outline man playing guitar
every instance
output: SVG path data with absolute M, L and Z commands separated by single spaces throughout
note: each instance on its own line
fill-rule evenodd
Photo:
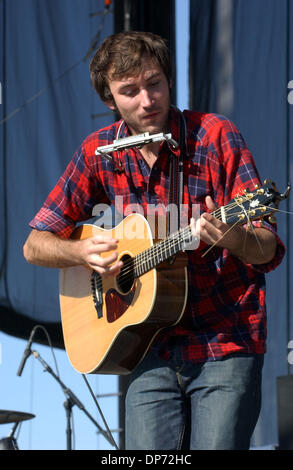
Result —
M 178 323 L 159 332 L 147 353 L 132 373 L 126 401 L 126 449 L 247 449 L 259 414 L 261 402 L 261 375 L 266 336 L 265 289 L 264 273 L 276 268 L 282 260 L 285 249 L 276 232 L 276 227 L 267 220 L 246 220 L 246 224 L 238 224 L 232 229 L 225 218 L 216 218 L 213 211 L 226 205 L 245 189 L 253 191 L 260 183 L 253 159 L 243 139 L 234 124 L 223 116 L 189 111 L 180 112 L 170 104 L 171 68 L 168 50 L 163 40 L 154 34 L 141 32 L 124 32 L 107 38 L 93 57 L 90 66 L 92 85 L 109 108 L 120 115 L 121 120 L 88 136 L 80 146 L 60 179 L 30 224 L 32 230 L 24 246 L 24 255 L 28 262 L 43 266 L 66 269 L 75 266 L 86 266 L 104 279 L 117 277 L 123 268 L 123 261 L 119 256 L 119 240 L 103 232 L 80 239 L 71 237 L 77 223 L 90 219 L 94 207 L 98 204 L 114 205 L 117 195 L 123 201 L 121 211 L 130 205 L 138 205 L 146 213 L 151 204 L 167 206 L 170 200 L 170 159 L 182 162 L 182 204 L 189 208 L 199 204 L 201 216 L 195 224 L 192 218 L 191 229 L 193 236 L 201 235 L 198 249 L 187 251 L 188 292 L 184 312 Z M 173 147 L 165 141 L 151 142 L 141 147 L 114 151 L 112 161 L 94 150 L 119 139 L 146 133 L 150 135 L 169 132 L 178 145 Z

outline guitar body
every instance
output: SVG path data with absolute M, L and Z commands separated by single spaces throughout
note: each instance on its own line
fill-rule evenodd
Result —
M 175 325 L 182 316 L 185 308 L 187 296 L 187 256 L 182 252 L 177 254 L 173 262 L 166 261 L 138 277 L 129 277 L 128 283 L 119 283 L 119 276 L 101 277 L 87 267 L 77 266 L 60 269 L 60 301 L 63 333 L 66 351 L 72 365 L 78 372 L 85 373 L 118 374 L 129 374 L 143 358 L 160 329 Z M 131 270 L 131 259 L 154 244 L 152 232 L 146 219 L 138 214 L 131 214 L 113 229 L 108 230 L 87 224 L 76 229 L 72 238 L 82 239 L 101 234 L 118 239 L 118 258 L 129 264 Z M 94 302 L 99 298 L 98 308 Z

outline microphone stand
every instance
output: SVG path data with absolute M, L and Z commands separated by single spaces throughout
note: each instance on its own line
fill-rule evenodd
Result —
M 79 409 L 83 411 L 86 415 L 95 425 L 106 440 L 118 450 L 117 446 L 112 436 L 105 432 L 92 416 L 90 415 L 81 402 L 76 396 L 60 379 L 54 372 L 51 368 L 44 360 L 37 351 L 32 351 L 32 355 L 41 362 L 45 369 L 46 372 L 47 370 L 60 385 L 64 392 L 67 397 L 66 401 L 64 403 L 64 407 L 66 411 L 67 425 L 66 433 L 67 439 L 67 450 L 72 450 L 72 436 L 71 423 L 72 409 L 74 405 L 77 405 Z

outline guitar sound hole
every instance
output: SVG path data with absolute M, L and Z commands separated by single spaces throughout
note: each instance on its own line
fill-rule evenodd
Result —
M 123 263 L 123 265 L 119 274 L 116 278 L 117 285 L 120 292 L 124 294 L 128 292 L 129 292 L 133 285 L 134 281 L 134 277 L 133 260 L 131 256 L 127 254 L 120 259 Z

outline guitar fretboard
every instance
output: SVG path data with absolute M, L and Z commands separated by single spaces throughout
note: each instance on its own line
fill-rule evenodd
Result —
M 261 188 L 252 193 L 248 193 L 235 197 L 230 203 L 215 210 L 211 215 L 225 223 L 234 225 L 243 224 L 247 221 L 258 218 L 262 218 L 276 210 L 272 205 L 276 200 L 284 199 L 288 196 L 290 189 L 289 185 L 286 192 L 281 195 L 271 188 Z M 133 262 L 133 273 L 134 277 L 138 277 L 142 275 L 183 250 L 185 245 L 191 242 L 193 237 L 190 227 L 187 226 L 170 235 L 165 239 L 157 243 L 134 257 Z
M 146 250 L 145 250 L 134 257 L 134 277 L 138 277 L 149 271 L 168 259 L 175 255 L 184 249 L 184 246 L 192 241 L 193 236 L 190 227 L 188 226 L 170 235 L 165 239 L 157 243 Z
M 157 243 L 151 247 L 135 256 L 133 260 L 134 277 L 138 277 L 144 274 L 183 250 L 186 245 L 192 242 L 193 236 L 189 225 L 187 227 L 180 229 L 167 237 L 167 238 Z M 226 220 L 225 211 L 226 207 L 222 207 L 222 208 L 211 213 L 214 217 L 223 221 Z

